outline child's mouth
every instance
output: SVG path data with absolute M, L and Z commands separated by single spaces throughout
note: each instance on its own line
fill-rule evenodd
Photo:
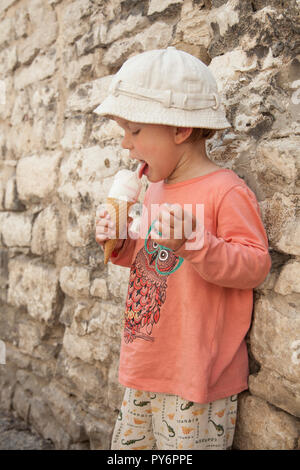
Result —
M 138 173 L 139 178 L 143 178 L 142 177 L 144 173 L 146 175 L 148 171 L 148 164 L 144 161 L 143 160 L 139 170 L 139 175 Z

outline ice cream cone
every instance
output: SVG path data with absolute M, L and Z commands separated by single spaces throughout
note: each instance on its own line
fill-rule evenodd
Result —
M 116 238 L 114 239 L 107 240 L 104 246 L 104 264 L 107 264 L 109 259 L 119 240 L 127 237 L 127 227 L 128 213 L 130 209 L 134 202 L 122 200 L 117 198 L 107 197 L 106 202 L 106 208 L 112 220 L 115 224 L 116 228 Z

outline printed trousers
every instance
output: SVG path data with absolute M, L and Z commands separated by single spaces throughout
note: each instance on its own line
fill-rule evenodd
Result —
M 230 450 L 233 442 L 237 410 L 237 394 L 210 403 L 202 404 L 185 400 L 175 395 L 142 391 L 126 388 L 122 404 L 113 433 L 111 449 L 116 450 L 182 450 Z

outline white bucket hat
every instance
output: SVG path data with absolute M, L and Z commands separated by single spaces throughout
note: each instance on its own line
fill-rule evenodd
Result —
M 202 61 L 191 55 L 174 47 L 169 47 L 165 49 L 147 51 L 132 57 L 127 60 L 113 77 L 109 89 L 109 96 L 93 111 L 101 116 L 116 116 L 133 122 L 159 124 L 175 126 L 217 129 L 224 129 L 231 126 L 226 117 L 224 109 L 220 102 L 216 81 L 209 69 Z

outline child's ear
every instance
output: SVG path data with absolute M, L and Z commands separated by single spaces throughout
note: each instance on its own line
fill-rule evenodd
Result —
M 193 130 L 193 128 L 191 127 L 176 127 L 175 129 L 174 136 L 174 140 L 176 144 L 180 144 L 187 140 L 190 136 Z

